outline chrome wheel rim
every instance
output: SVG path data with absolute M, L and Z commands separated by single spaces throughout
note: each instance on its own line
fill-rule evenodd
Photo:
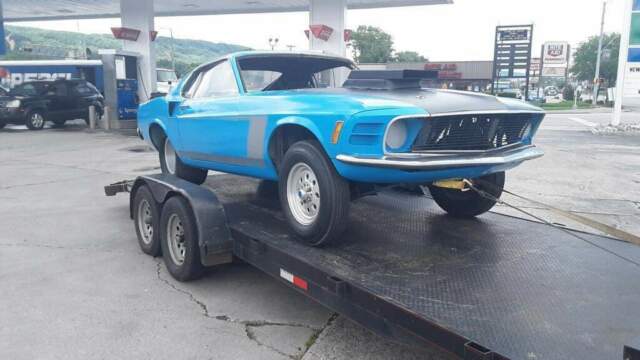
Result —
M 151 207 L 148 201 L 145 199 L 140 202 L 138 206 L 137 212 L 138 216 L 137 223 L 138 221 L 138 227 L 140 230 L 142 240 L 145 245 L 149 245 L 152 241 L 153 236 L 153 232 Z
M 184 262 L 186 249 L 184 229 L 183 225 L 181 220 L 177 214 L 172 214 L 169 219 L 167 225 L 168 245 L 170 256 L 172 260 L 176 265 L 180 265 Z
M 44 118 L 41 114 L 36 112 L 36 113 L 31 114 L 31 123 L 33 127 L 38 128 L 43 127 L 44 125 Z
M 302 225 L 310 225 L 315 221 L 319 214 L 321 203 L 321 197 L 320 190 L 317 178 L 313 170 L 306 163 L 297 163 L 290 170 L 287 180 L 287 197 L 289 208 L 295 220 Z
M 168 137 L 165 140 L 164 148 L 164 152 L 165 162 L 167 170 L 170 174 L 175 174 L 176 164 L 176 153 Z

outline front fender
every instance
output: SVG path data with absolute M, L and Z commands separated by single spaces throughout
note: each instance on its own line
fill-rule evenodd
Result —
M 309 119 L 304 117 L 294 116 L 288 116 L 290 117 L 285 117 L 277 121 L 275 126 L 274 131 L 281 126 L 286 125 L 296 125 L 301 126 L 305 128 L 313 134 L 322 144 L 325 140 L 322 132 L 318 126 L 314 122 Z

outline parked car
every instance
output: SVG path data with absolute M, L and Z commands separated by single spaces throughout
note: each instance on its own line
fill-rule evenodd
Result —
M 172 86 L 176 84 L 178 81 L 177 75 L 175 71 L 171 69 L 159 68 L 156 70 L 157 78 L 157 92 L 162 93 L 167 93 L 171 90 Z
M 89 116 L 89 107 L 94 105 L 98 116 L 102 114 L 104 101 L 103 96 L 90 82 L 79 80 L 36 81 L 24 83 L 16 86 L 5 96 L 0 96 L 0 129 L 7 124 L 25 124 L 30 130 L 38 130 L 43 128 L 47 120 L 59 126 L 64 125 L 66 121 L 76 119 L 83 119 L 88 122 Z
M 473 217 L 489 210 L 501 194 L 505 179 L 504 171 L 543 154 L 531 141 L 544 116 L 542 110 L 518 100 L 497 98 L 476 93 L 419 88 L 420 79 L 434 74 L 423 71 L 358 71 L 353 62 L 345 58 L 306 53 L 240 52 L 214 61 L 199 67 L 177 84 L 170 94 L 150 100 L 139 107 L 138 122 L 140 134 L 158 150 L 162 171 L 196 183 L 204 183 L 208 169 L 237 174 L 278 182 L 278 192 L 284 215 L 297 235 L 312 245 L 321 245 L 335 239 L 347 226 L 350 202 L 362 195 L 374 193 L 377 187 L 393 184 L 416 184 L 428 187 L 435 201 L 452 216 Z M 492 195 L 484 196 L 467 188 L 455 189 L 441 181 L 447 179 L 469 179 L 475 188 Z M 348 80 L 339 88 L 322 87 L 335 83 L 336 75 L 350 72 Z

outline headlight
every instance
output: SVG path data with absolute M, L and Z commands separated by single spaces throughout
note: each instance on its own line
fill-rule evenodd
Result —
M 11 100 L 6 103 L 6 107 L 9 108 L 16 108 L 20 107 L 20 100 Z
M 404 121 L 400 120 L 392 123 L 387 132 L 386 137 L 386 146 L 391 149 L 398 149 L 404 145 L 407 139 L 408 132 L 407 127 Z

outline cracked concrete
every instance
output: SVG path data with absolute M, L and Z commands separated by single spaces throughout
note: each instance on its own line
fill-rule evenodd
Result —
M 11 126 L 0 131 L 0 225 L 4 231 L 0 232 L 0 286 L 0 359 L 304 359 L 447 359 L 447 355 L 437 350 L 403 346 L 379 337 L 341 317 L 246 264 L 233 264 L 214 268 L 203 279 L 189 283 L 178 283 L 169 276 L 161 260 L 148 257 L 138 249 L 125 195 L 111 198 L 104 197 L 102 188 L 105 184 L 157 171 L 156 153 L 125 151 L 143 145 L 137 138 L 99 132 L 87 132 L 79 122 L 66 129 L 34 132 Z M 547 156 L 535 162 L 527 163 L 508 174 L 507 188 L 527 196 L 543 199 L 553 205 L 603 219 L 632 232 L 638 228 L 640 209 L 640 167 L 637 137 L 596 136 L 583 129 L 575 129 L 563 120 L 551 119 L 561 130 L 543 127 L 537 142 L 547 151 Z M 534 209 L 537 215 L 547 216 L 543 209 Z M 606 149 L 582 156 L 592 149 Z M 558 223 L 567 220 L 550 218 Z

